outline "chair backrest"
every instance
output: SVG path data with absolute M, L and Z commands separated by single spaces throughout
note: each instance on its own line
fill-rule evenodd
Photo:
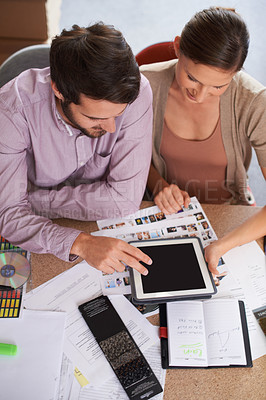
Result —
M 173 42 L 169 41 L 167 42 L 162 42 L 151 45 L 145 48 L 136 55 L 136 60 L 139 66 L 144 64 L 148 64 L 158 62 L 166 61 L 177 58 L 174 49 Z
M 6 59 L 0 67 L 0 87 L 1 87 L 22 72 L 27 69 L 34 68 L 44 68 L 49 66 L 49 62 L 50 44 L 39 44 L 26 47 L 16 52 Z

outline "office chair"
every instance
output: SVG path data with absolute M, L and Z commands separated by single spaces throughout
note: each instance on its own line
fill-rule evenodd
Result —
M 154 44 L 151 45 L 145 48 L 136 55 L 135 57 L 138 64 L 140 66 L 144 64 L 148 64 L 157 62 L 161 62 L 166 61 L 177 58 L 174 50 L 173 43 L 174 42 L 168 41 L 166 42 L 161 42 Z
M 50 44 L 39 44 L 26 47 L 16 52 L 6 59 L 0 67 L 0 88 L 5 84 L 25 70 L 32 68 L 44 68 L 49 66 L 49 60 Z

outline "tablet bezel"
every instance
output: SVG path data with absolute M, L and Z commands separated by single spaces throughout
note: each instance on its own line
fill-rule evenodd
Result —
M 212 275 L 209 270 L 206 262 L 204 258 L 203 249 L 202 245 L 198 237 L 190 237 L 186 238 L 175 238 L 169 239 L 165 238 L 140 241 L 132 241 L 128 243 L 138 248 L 145 253 L 145 247 L 156 246 L 160 246 L 184 244 L 192 244 L 199 266 L 200 270 L 205 286 L 205 288 L 183 290 L 171 291 L 172 292 L 166 291 L 159 292 L 143 293 L 142 276 L 137 270 L 130 268 L 130 277 L 133 300 L 138 304 L 153 303 L 160 303 L 170 301 L 193 299 L 203 299 L 208 298 L 217 292 L 217 290 Z M 152 272 L 152 264 L 150 270 Z

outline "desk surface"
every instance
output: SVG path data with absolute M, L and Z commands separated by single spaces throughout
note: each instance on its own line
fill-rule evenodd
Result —
M 261 400 L 266 399 L 266 355 L 253 362 L 253 368 L 228 368 L 206 369 L 185 369 L 167 370 L 166 376 L 164 400 L 239 400 Z M 216 205 L 203 205 L 204 210 L 209 219 L 211 224 L 217 235 L 219 237 L 231 230 L 256 212 L 260 208 L 244 206 Z M 74 264 L 64 262 L 51 255 L 44 255 L 32 254 L 31 262 L 32 266 L 32 288 L 36 287 L 64 271 L 69 268 Z M 95 222 L 87 222 L 64 219 L 54 220 L 59 225 L 77 228 L 86 232 L 92 232 L 98 229 Z M 149 202 L 143 202 L 142 207 L 147 207 L 153 204 Z M 151 322 L 158 324 L 158 318 L 156 315 Z M 258 241 L 262 248 L 262 240 Z

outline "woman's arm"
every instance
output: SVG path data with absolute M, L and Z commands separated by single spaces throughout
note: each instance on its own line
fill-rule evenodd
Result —
M 266 181 L 266 167 L 261 167 L 262 173 Z
M 149 172 L 148 180 L 147 185 L 149 190 L 154 197 L 154 201 L 157 206 L 166 214 L 170 214 L 175 213 L 180 210 L 182 206 L 188 207 L 190 202 L 190 198 L 187 192 L 180 190 L 178 186 L 174 184 L 169 184 L 165 181 L 152 164 L 151 164 Z
M 212 243 L 205 248 L 205 258 L 208 264 L 210 271 L 215 274 L 219 273 L 217 269 L 216 270 L 220 257 L 225 253 L 234 247 L 239 246 L 266 235 L 266 205 L 260 211 L 231 232 L 226 235 L 221 239 Z

